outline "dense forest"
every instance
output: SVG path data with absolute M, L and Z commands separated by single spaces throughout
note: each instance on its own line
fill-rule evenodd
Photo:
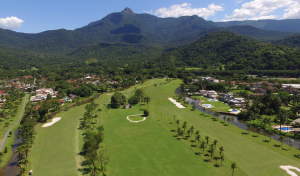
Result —
M 182 77 L 186 74 L 198 74 L 230 76 L 242 73 L 251 73 L 275 76 L 298 76 L 300 52 L 299 47 L 299 36 L 292 31 L 300 28 L 296 25 L 288 30 L 284 31 L 279 29 L 278 24 L 293 23 L 298 20 L 272 20 L 268 21 L 260 20 L 255 23 L 253 21 L 237 22 L 215 23 L 196 16 L 173 18 L 160 18 L 147 14 L 136 14 L 127 7 L 124 11 L 110 14 L 98 21 L 93 22 L 84 27 L 73 30 L 66 30 L 62 29 L 33 34 L 18 33 L 8 30 L 0 29 L 0 79 L 11 78 L 24 75 L 44 76 L 56 81 L 81 77 L 86 73 L 95 74 L 143 76 L 144 77 L 161 77 L 165 76 Z M 195 71 L 186 71 L 184 67 L 197 67 L 202 69 Z

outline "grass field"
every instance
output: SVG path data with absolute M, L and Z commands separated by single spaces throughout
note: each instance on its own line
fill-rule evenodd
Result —
M 13 135 L 15 130 L 18 128 L 19 124 L 18 124 L 10 131 L 12 132 L 12 136 L 8 135 L 8 136 L 4 145 L 1 151 L 2 153 L 7 146 L 8 152 L 3 156 L 2 161 L 0 164 L 0 168 L 2 168 L 9 160 L 12 154 L 11 145 L 13 145 L 15 136 Z M 18 110 L 16 116 L 7 120 L 5 120 L 9 122 L 9 126 L 8 127 L 4 127 L 4 125 L 5 121 L 1 122 L 0 131 L 0 143 L 2 143 L 3 139 L 5 135 L 5 134 L 10 127 L 17 121 L 20 115 L 25 98 L 24 96 L 23 99 L 21 103 L 18 108 Z M 27 101 L 29 101 L 29 96 L 28 94 L 24 95 L 27 96 Z
M 135 87 L 142 87 L 151 99 L 149 106 L 150 115 L 145 121 L 138 123 L 132 123 L 125 118 L 129 115 L 141 114 L 144 105 L 133 106 L 131 109 L 112 109 L 101 113 L 101 122 L 105 129 L 105 138 L 102 144 L 107 150 L 110 157 L 110 162 L 108 168 L 110 175 L 138 176 L 157 175 L 210 175 L 231 175 L 231 171 L 230 166 L 231 162 L 237 162 L 238 168 L 234 175 L 288 175 L 278 167 L 281 165 L 290 165 L 299 167 L 299 160 L 292 155 L 300 152 L 293 148 L 287 151 L 272 145 L 281 143 L 273 140 L 269 143 L 263 142 L 269 138 L 263 136 L 257 137 L 252 137 L 252 135 L 242 135 L 243 130 L 231 125 L 225 126 L 219 121 L 214 121 L 209 117 L 205 117 L 201 116 L 199 111 L 191 111 L 190 106 L 184 109 L 179 109 L 166 98 L 174 96 L 174 91 L 180 84 L 181 80 L 175 80 L 170 83 L 165 83 L 165 80 L 156 79 L 145 82 L 143 85 L 137 85 L 122 92 L 128 97 L 134 93 Z M 84 112 L 84 106 L 80 106 L 58 114 L 57 117 L 62 117 L 62 120 L 50 127 L 45 128 L 41 128 L 42 124 L 36 126 L 37 135 L 34 147 L 30 157 L 31 167 L 36 175 L 82 175 L 82 172 L 77 171 L 83 158 L 78 154 L 83 144 L 82 131 L 78 130 L 80 119 Z M 204 162 L 205 157 L 202 155 L 196 155 L 195 152 L 202 152 L 202 148 L 192 147 L 195 143 L 188 140 L 174 137 L 175 133 L 170 131 L 177 127 L 173 122 L 173 115 L 176 115 L 180 122 L 186 121 L 189 128 L 192 124 L 196 129 L 200 131 L 202 141 L 206 135 L 210 136 L 211 140 L 217 139 L 219 143 L 218 146 L 222 145 L 225 149 L 225 161 L 222 167 L 217 168 L 213 165 L 221 161 Z M 100 104 L 109 103 L 111 95 L 103 95 L 95 101 Z M 283 148 L 288 148 L 288 146 L 283 145 Z
M 238 93 L 246 91 L 248 94 L 252 94 L 254 92 L 247 90 L 233 90 L 229 92 L 234 93 Z
M 194 67 L 191 67 L 187 68 L 184 69 L 188 70 L 201 70 L 203 68 Z
M 208 98 L 207 98 L 199 96 L 191 96 L 198 99 L 200 99 L 205 102 L 202 102 L 202 104 L 210 104 L 215 107 L 211 108 L 212 110 L 216 111 L 229 112 L 228 109 L 233 109 L 231 108 L 227 104 L 220 102 L 222 101 L 208 101 L 212 99 Z

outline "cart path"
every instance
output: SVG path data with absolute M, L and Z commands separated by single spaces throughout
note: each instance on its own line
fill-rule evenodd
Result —
M 0 147 L 0 151 L 1 151 L 5 143 L 9 133 L 15 125 L 19 123 L 22 117 L 23 113 L 26 103 L 26 101 L 28 94 L 26 94 L 23 105 L 19 118 L 15 124 L 9 128 L 5 135 Z

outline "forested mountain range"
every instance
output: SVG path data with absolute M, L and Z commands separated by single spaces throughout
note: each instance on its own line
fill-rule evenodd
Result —
M 272 43 L 276 45 L 284 45 L 289 47 L 300 48 L 300 36 L 299 34 L 297 35 L 290 36 L 280 40 L 273 41 Z
M 192 42 L 201 37 L 211 32 L 223 30 L 254 38 L 258 40 L 269 42 L 287 37 L 296 34 L 291 32 L 282 32 L 280 27 L 288 28 L 292 25 L 294 27 L 284 31 L 300 31 L 300 22 L 298 26 L 297 20 L 262 20 L 254 22 L 252 21 L 245 21 L 244 23 L 232 22 L 216 23 L 211 21 L 207 21 L 200 17 L 196 16 L 188 16 L 176 18 L 161 18 L 148 14 L 135 14 L 131 9 L 127 8 L 118 13 L 112 13 L 100 20 L 91 23 L 86 26 L 73 30 L 67 30 L 63 29 L 48 31 L 36 34 L 32 34 L 20 33 L 8 30 L 0 29 L 0 45 L 16 48 L 20 48 L 37 52 L 48 53 L 69 54 L 79 49 L 77 48 L 85 47 L 89 45 L 96 45 L 100 43 L 119 43 L 145 45 L 154 45 L 166 48 L 175 48 L 180 47 Z M 273 25 L 269 25 L 271 21 Z M 281 26 L 282 23 L 286 24 Z
M 197 16 L 193 16 L 176 18 L 159 18 L 155 16 L 147 14 L 135 14 L 131 9 L 127 8 L 121 12 L 110 14 L 98 21 L 91 23 L 84 27 L 73 30 L 66 30 L 62 29 L 33 34 L 19 33 L 8 30 L 0 29 L 0 70 L 6 70 L 15 69 L 20 71 L 34 69 L 49 68 L 70 67 L 83 65 L 92 66 L 107 65 L 122 68 L 132 64 L 143 64 L 149 68 L 157 67 L 158 68 L 169 68 L 185 66 L 196 67 L 201 67 L 202 69 L 225 70 L 239 70 L 246 69 L 269 70 L 295 70 L 299 68 L 299 63 L 300 53 L 298 48 L 287 48 L 290 47 L 299 47 L 299 36 L 292 32 L 277 31 L 275 27 L 271 30 L 266 30 L 255 27 L 251 24 L 241 25 L 235 22 L 234 23 L 228 22 L 225 24 L 234 24 L 237 26 L 224 25 L 220 28 L 220 23 L 211 22 Z M 278 22 L 273 19 L 272 24 Z M 294 23 L 294 20 L 285 20 Z
M 188 45 L 176 50 L 166 53 L 158 59 L 167 63 L 175 65 L 178 67 L 182 66 L 197 67 L 201 67 L 202 69 L 235 70 L 249 69 L 266 70 L 294 70 L 299 68 L 300 64 L 300 50 L 298 49 L 274 45 L 251 40 L 245 37 L 226 31 L 220 31 L 211 33 Z
M 226 27 L 240 25 L 250 25 L 255 27 L 258 28 L 266 30 L 273 30 L 289 32 L 300 32 L 300 19 L 288 19 L 284 20 L 254 20 L 236 21 L 218 22 L 216 22 L 214 23 L 220 27 Z

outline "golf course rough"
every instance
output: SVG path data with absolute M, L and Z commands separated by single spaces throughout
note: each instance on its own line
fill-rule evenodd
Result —
M 130 115 L 139 114 L 148 106 L 143 104 L 133 106 L 129 109 L 112 109 L 100 112 L 101 124 L 104 128 L 104 140 L 100 145 L 107 149 L 107 153 L 110 158 L 108 166 L 109 174 L 114 175 L 130 176 L 135 175 L 151 176 L 156 175 L 168 176 L 197 175 L 231 175 L 232 171 L 230 166 L 232 162 L 237 162 L 237 168 L 233 173 L 238 176 L 249 175 L 263 176 L 268 175 L 287 175 L 287 172 L 278 167 L 282 165 L 299 166 L 299 160 L 292 155 L 299 153 L 297 149 L 293 148 L 289 150 L 282 150 L 282 148 L 288 148 L 288 146 L 283 144 L 282 147 L 274 147 L 274 143 L 280 145 L 280 142 L 274 140 L 268 143 L 262 141 L 270 139 L 265 136 L 253 137 L 250 135 L 242 135 L 243 130 L 232 125 L 224 126 L 220 120 L 214 121 L 210 118 L 200 115 L 199 111 L 192 111 L 189 107 L 182 109 L 176 107 L 173 103 L 168 100 L 168 97 L 173 97 L 175 89 L 179 87 L 182 81 L 178 79 L 166 83 L 165 79 L 152 79 L 142 84 L 136 85 L 121 92 L 129 99 L 134 93 L 136 88 L 143 88 L 145 92 L 151 99 L 147 109 L 151 112 L 147 120 L 141 123 L 129 123 L 126 117 Z M 50 176 L 55 175 L 84 175 L 79 170 L 83 168 L 81 164 L 84 158 L 79 154 L 83 145 L 83 139 L 82 135 L 85 131 L 78 129 L 84 111 L 84 105 L 67 110 L 56 115 L 63 118 L 50 128 L 42 128 L 40 123 L 35 128 L 37 133 L 36 140 L 29 158 L 31 162 L 30 169 L 34 171 L 36 175 Z M 178 127 L 174 122 L 173 115 L 176 115 L 176 120 L 180 121 L 179 128 L 185 120 L 188 128 L 193 125 L 195 131 L 200 130 L 201 142 L 205 136 L 209 136 L 211 140 L 209 144 L 214 140 L 218 140 L 218 147 L 223 146 L 225 159 L 221 167 L 215 167 L 216 164 L 220 165 L 220 160 L 216 159 L 211 162 L 204 162 L 204 159 L 210 158 L 206 148 L 204 154 L 194 141 L 195 135 L 190 139 L 178 137 L 176 132 L 171 132 Z M 109 104 L 111 95 L 104 95 L 94 101 L 100 105 Z M 214 156 L 218 157 L 219 153 L 215 151 Z M 200 152 L 200 156 L 196 154 Z M 209 157 L 204 156 L 208 154 Z

